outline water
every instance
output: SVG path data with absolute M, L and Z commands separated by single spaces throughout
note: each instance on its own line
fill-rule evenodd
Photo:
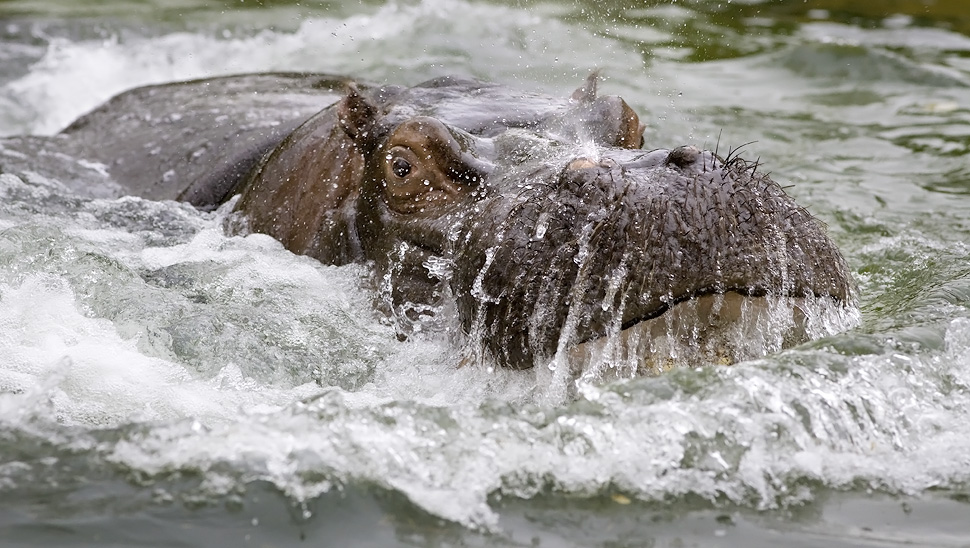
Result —
M 67 193 L 62 180 L 0 174 L 0 536 L 6 545 L 184 545 L 485 546 L 970 545 L 970 264 L 967 243 L 970 239 L 970 26 L 960 2 L 802 2 L 493 3 L 443 0 L 337 5 L 278 2 L 250 8 L 231 2 L 140 3 L 50 0 L 0 4 L 0 134 L 51 134 L 114 93 L 142 84 L 243 71 L 308 70 L 345 73 L 380 82 L 412 83 L 443 74 L 469 75 L 559 94 L 571 93 L 593 67 L 604 70 L 603 92 L 623 95 L 647 125 L 646 146 L 743 147 L 823 222 L 845 253 L 859 288 L 862 324 L 847 332 L 734 366 L 676 370 L 654 377 L 587 385 L 573 401 L 554 401 L 545 389 L 550 373 L 463 368 L 448 337 L 431 334 L 401 343 L 380 313 L 364 266 L 330 267 L 291 254 L 266 236 L 229 237 L 221 228 L 225 211 L 202 213 L 180 204 L 134 199 L 83 199 Z

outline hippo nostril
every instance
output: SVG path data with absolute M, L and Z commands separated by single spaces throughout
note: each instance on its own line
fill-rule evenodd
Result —
M 686 168 L 694 164 L 702 153 L 699 149 L 693 146 L 682 146 L 671 150 L 666 160 L 667 165 L 672 164 L 678 167 Z

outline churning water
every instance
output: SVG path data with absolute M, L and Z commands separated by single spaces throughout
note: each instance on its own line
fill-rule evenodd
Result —
M 11 545 L 284 545 L 306 540 L 323 546 L 450 545 L 603 546 L 666 545 L 970 545 L 970 167 L 970 26 L 956 2 L 884 2 L 899 12 L 833 0 L 761 2 L 501 3 L 432 0 L 339 6 L 290 4 L 241 9 L 236 4 L 187 0 L 167 9 L 118 0 L 87 9 L 69 0 L 0 5 L 0 135 L 52 133 L 115 93 L 137 85 L 234 72 L 308 70 L 350 74 L 371 81 L 412 84 L 443 73 L 478 77 L 566 95 L 595 67 L 608 77 L 600 89 L 625 96 L 647 125 L 647 147 L 747 145 L 745 155 L 760 160 L 800 203 L 822 219 L 846 254 L 861 296 L 861 324 L 845 332 L 729 367 L 676 368 L 657 376 L 584 384 L 573 399 L 549 398 L 549 371 L 517 372 L 464 366 L 447 332 L 398 342 L 392 325 L 374 309 L 375 295 L 364 266 L 330 267 L 290 253 L 265 235 L 230 236 L 222 229 L 225 210 L 203 213 L 185 205 L 132 198 L 83 200 L 43 174 L 0 174 L 0 538 Z

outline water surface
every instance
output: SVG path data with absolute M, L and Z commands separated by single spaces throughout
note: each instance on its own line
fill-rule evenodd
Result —
M 478 77 L 525 89 L 568 95 L 593 68 L 604 71 L 603 91 L 622 95 L 647 124 L 646 147 L 745 147 L 799 202 L 824 221 L 845 254 L 858 284 L 862 322 L 850 331 L 734 366 L 675 370 L 665 375 L 586 386 L 575 400 L 551 401 L 544 387 L 550 373 L 456 368 L 456 348 L 434 334 L 401 343 L 373 306 L 365 266 L 331 267 L 291 254 L 265 235 L 229 236 L 222 230 L 223 211 L 203 213 L 181 204 L 135 199 L 81 199 L 44 175 L 0 175 L 0 537 L 10 546 L 252 545 L 415 546 L 777 546 L 970 545 L 970 163 L 970 25 L 962 2 L 848 1 L 508 2 L 445 0 L 352 3 L 172 1 L 168 2 L 43 0 L 0 3 L 0 135 L 52 134 L 117 92 L 143 84 L 250 71 L 301 70 L 349 74 L 375 82 L 413 84 L 444 73 Z

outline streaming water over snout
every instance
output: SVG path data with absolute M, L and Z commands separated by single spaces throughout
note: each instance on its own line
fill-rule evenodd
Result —
M 655 376 L 598 375 L 565 399 L 550 398 L 555 372 L 493 370 L 465 358 L 448 328 L 401 341 L 377 305 L 380 298 L 366 266 L 329 267 L 290 253 L 266 235 L 229 236 L 223 228 L 228 209 L 205 213 L 175 202 L 79 198 L 44 173 L 0 174 L 0 538 L 4 546 L 264 545 L 392 546 L 970 545 L 970 466 L 970 169 L 970 25 L 962 2 L 751 1 L 499 3 L 459 0 L 424 0 L 352 4 L 265 2 L 257 8 L 216 1 L 186 0 L 171 8 L 159 3 L 46 1 L 0 3 L 0 135 L 51 134 L 113 94 L 137 85 L 236 72 L 302 70 L 344 73 L 373 81 L 412 84 L 443 74 L 472 76 L 566 96 L 594 69 L 602 69 L 601 93 L 622 95 L 646 123 L 646 149 L 692 144 L 726 153 L 739 145 L 827 227 L 844 252 L 859 288 L 861 323 L 848 331 L 816 324 L 821 339 L 736 364 L 688 369 L 664 361 Z M 733 337 L 735 342 L 774 340 L 779 321 L 768 306 L 764 328 Z M 666 344 L 641 332 L 635 344 Z

